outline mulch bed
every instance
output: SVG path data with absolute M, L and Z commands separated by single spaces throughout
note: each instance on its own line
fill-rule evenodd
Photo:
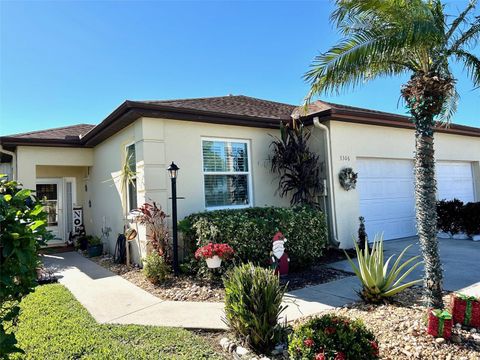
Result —
M 427 310 L 423 305 L 421 287 L 413 287 L 397 295 L 391 304 L 381 305 L 370 305 L 362 303 L 356 303 L 337 309 L 325 312 L 332 312 L 352 318 L 361 318 L 368 328 L 373 331 L 378 340 L 382 359 L 392 360 L 413 359 L 446 360 L 480 360 L 480 334 L 474 329 L 470 329 L 457 325 L 452 332 L 452 338 L 449 342 L 442 339 L 435 339 L 426 333 L 426 318 Z M 450 295 L 446 294 L 444 298 L 446 304 L 450 304 Z M 307 319 L 299 319 L 296 324 L 303 322 Z
M 169 278 L 164 283 L 157 285 L 153 284 L 145 278 L 140 268 L 136 267 L 132 267 L 128 268 L 125 264 L 115 264 L 111 256 L 102 256 L 89 259 L 117 274 L 153 295 L 165 300 L 182 301 L 196 301 L 219 302 L 224 300 L 224 290 L 222 282 L 219 280 L 214 281 L 199 279 L 192 276 L 182 275 L 175 278 Z M 292 273 L 280 280 L 284 283 L 288 283 L 288 291 L 299 289 L 308 286 L 329 282 L 352 275 L 352 273 L 342 271 L 329 268 L 323 265 L 313 266 L 310 270 Z

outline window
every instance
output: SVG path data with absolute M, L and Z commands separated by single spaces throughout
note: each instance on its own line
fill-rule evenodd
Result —
M 127 207 L 128 211 L 138 208 L 137 203 L 137 190 L 136 167 L 136 161 L 135 144 L 131 144 L 126 147 L 126 157 L 128 164 L 129 171 L 134 175 L 129 179 L 127 186 Z
M 47 214 L 47 218 L 48 226 L 58 226 L 58 189 L 57 184 L 54 183 L 50 184 L 36 184 L 36 195 L 39 200 L 43 202 L 44 210 Z
M 205 206 L 210 208 L 246 207 L 251 205 L 251 177 L 249 161 L 249 145 L 247 141 L 240 140 L 202 139 Z

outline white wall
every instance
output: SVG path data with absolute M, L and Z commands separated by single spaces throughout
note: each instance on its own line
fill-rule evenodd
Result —
M 358 194 L 357 190 L 346 191 L 339 185 L 338 174 L 343 167 L 352 167 L 356 172 L 357 168 L 356 161 L 358 157 L 405 159 L 413 159 L 414 155 L 415 139 L 413 130 L 407 129 L 350 123 L 338 121 L 330 121 L 328 124 L 331 134 L 334 182 L 334 194 L 337 218 L 338 239 L 341 243 L 341 247 L 352 247 L 352 236 L 356 236 L 358 228 L 358 218 L 361 214 Z M 476 184 L 476 200 L 480 200 L 480 138 L 440 133 L 435 133 L 435 154 L 436 160 L 451 160 L 472 162 Z

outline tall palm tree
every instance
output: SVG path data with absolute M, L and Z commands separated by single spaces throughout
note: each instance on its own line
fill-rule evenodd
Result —
M 344 38 L 324 54 L 317 56 L 310 70 L 304 76 L 311 86 L 307 101 L 313 96 L 324 93 L 336 93 L 379 77 L 411 73 L 410 80 L 402 87 L 401 92 L 415 125 L 415 187 L 417 228 L 425 264 L 424 283 L 427 306 L 443 309 L 442 292 L 442 271 L 436 235 L 436 187 L 434 163 L 434 132 L 438 122 L 447 123 L 455 111 L 459 96 L 455 89 L 456 82 L 449 65 L 453 61 L 463 64 L 475 86 L 480 85 L 480 59 L 470 52 L 478 40 L 480 29 L 480 17 L 473 15 L 477 1 L 471 1 L 461 13 L 453 19 L 445 13 L 444 4 L 438 0 L 335 0 L 336 9 L 330 17 Z

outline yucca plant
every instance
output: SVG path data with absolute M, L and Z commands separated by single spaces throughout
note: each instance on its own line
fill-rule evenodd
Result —
M 396 255 L 390 256 L 384 263 L 383 244 L 383 235 L 375 237 L 371 250 L 366 242 L 365 247 L 362 251 L 354 240 L 358 263 L 358 267 L 351 259 L 345 251 L 345 253 L 354 272 L 361 282 L 363 287 L 359 295 L 367 302 L 374 303 L 383 302 L 394 295 L 422 281 L 421 279 L 415 280 L 402 284 L 402 282 L 412 271 L 422 263 L 421 261 L 414 263 L 420 256 L 414 256 L 402 263 L 402 258 L 411 245 L 407 246 L 399 255 L 391 267 L 390 265 Z
M 224 279 L 225 293 L 225 306 L 226 322 L 235 334 L 255 350 L 262 353 L 268 353 L 280 339 L 283 334 L 284 327 L 278 323 L 280 315 L 286 308 L 281 302 L 286 289 L 286 285 L 281 285 L 279 278 L 272 270 L 254 266 L 251 262 L 236 267 L 229 271 Z

